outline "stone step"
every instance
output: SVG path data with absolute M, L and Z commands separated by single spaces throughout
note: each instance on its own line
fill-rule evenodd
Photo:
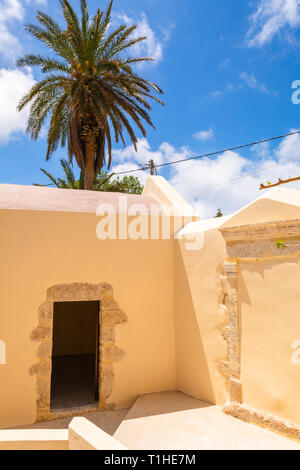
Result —
M 300 445 L 279 435 L 224 414 L 220 408 L 210 404 L 190 397 L 175 391 L 149 394 L 139 397 L 131 408 L 114 434 L 115 438 L 131 449 L 155 450 L 217 450 L 251 450 L 255 449 L 264 450 L 276 449 L 281 450 L 300 450 Z

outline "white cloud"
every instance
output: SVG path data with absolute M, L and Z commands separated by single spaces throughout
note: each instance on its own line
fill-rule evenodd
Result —
M 256 11 L 251 15 L 250 20 L 251 25 L 247 35 L 247 41 L 249 46 L 256 46 L 260 47 L 269 42 L 273 39 L 275 35 L 282 31 L 289 29 L 296 29 L 300 24 L 300 4 L 299 0 L 259 0 Z
M 231 59 L 227 58 L 225 59 L 220 63 L 219 68 L 222 69 L 227 68 L 230 62 L 230 60 Z
M 154 64 L 160 62 L 163 58 L 163 48 L 167 41 L 169 40 L 171 32 L 174 26 L 166 27 L 162 29 L 162 34 L 160 39 L 157 34 L 150 26 L 146 14 L 142 11 L 140 18 L 137 20 L 131 18 L 124 14 L 117 15 L 118 20 L 123 22 L 129 26 L 136 24 L 138 28 L 133 32 L 133 37 L 147 37 L 144 41 L 138 43 L 132 47 L 133 55 L 141 57 L 150 57 L 155 60 Z M 144 66 L 144 64 L 140 64 L 140 66 Z
M 222 208 L 223 214 L 229 214 L 241 208 L 263 193 L 259 189 L 260 183 L 266 183 L 267 181 L 276 182 L 279 177 L 283 179 L 295 176 L 300 176 L 300 139 L 299 134 L 286 138 L 272 151 L 267 143 L 253 148 L 256 158 L 246 158 L 235 152 L 227 152 L 214 159 L 193 160 L 180 164 L 180 168 L 172 168 L 169 181 L 186 200 L 191 203 L 203 203 L 205 218 L 213 217 L 216 213 L 218 208 Z M 300 189 L 300 183 L 293 183 L 287 186 Z
M 22 48 L 20 43 L 17 37 L 10 33 L 7 28 L 6 25 L 0 22 L 0 53 L 3 59 L 8 62 L 14 63 L 16 59 L 22 52 Z
M 0 20 L 1 22 L 5 22 L 14 19 L 16 19 L 20 21 L 23 19 L 24 15 L 24 9 L 19 0 L 3 0 L 0 4 Z
M 257 89 L 264 93 L 269 93 L 268 89 L 267 88 L 264 84 L 260 84 L 257 80 L 257 78 L 252 74 L 250 75 L 245 72 L 244 72 L 240 74 L 240 77 L 248 86 L 249 87 L 253 89 Z
M 15 35 L 9 31 L 9 27 L 16 21 L 21 22 L 24 17 L 24 8 L 19 0 L 3 0 L 0 4 L 0 53 L 4 59 L 10 62 L 15 61 L 16 57 L 20 54 L 21 50 L 22 50 L 21 45 L 16 35 Z
M 14 70 L 0 69 L 0 104 L 1 102 L 0 111 L 0 144 L 6 144 L 11 139 L 19 133 L 24 133 L 26 128 L 26 124 L 29 112 L 29 107 L 20 113 L 16 109 L 18 103 L 23 96 L 35 82 L 31 70 L 22 71 L 13 69 Z
M 251 150 L 251 151 L 254 156 L 254 158 L 260 159 L 264 159 L 271 158 L 272 151 L 271 153 L 271 151 L 269 142 L 264 142 L 260 144 L 252 147 Z
M 186 158 L 191 155 L 191 151 L 188 148 L 184 147 L 177 149 L 167 142 L 162 143 L 157 150 L 152 150 L 150 145 L 147 139 L 143 138 L 138 140 L 137 147 L 137 153 L 132 145 L 122 149 L 114 149 L 112 155 L 115 166 L 112 167 L 111 172 L 117 173 L 139 168 L 147 165 L 151 159 L 156 165 Z M 119 175 L 120 177 L 133 175 L 139 178 L 142 184 L 144 184 L 149 174 L 149 170 L 143 171 Z
M 245 84 L 247 87 L 261 91 L 262 93 L 269 94 L 275 96 L 277 93 L 269 90 L 265 84 L 259 82 L 254 74 L 249 74 L 243 71 L 239 76 L 240 81 L 235 84 L 230 83 L 222 90 L 218 90 L 210 92 L 210 98 L 215 99 L 222 95 L 226 94 L 225 93 L 237 91 L 242 89 Z
M 210 94 L 210 95 L 213 99 L 216 98 L 224 93 L 224 91 L 218 90 L 214 90 L 216 91 L 212 91 Z
M 0 54 L 4 60 L 10 63 L 14 63 L 18 57 L 22 54 L 22 45 L 18 37 L 12 30 L 16 31 L 15 24 L 23 22 L 25 15 L 24 1 L 18 0 L 0 0 Z M 26 0 L 25 5 L 47 5 L 47 0 Z
M 216 213 L 218 208 L 222 208 L 223 212 L 229 213 L 233 210 L 234 204 L 239 204 L 240 207 L 245 204 L 247 191 L 243 191 L 237 196 L 237 191 L 226 186 L 222 189 L 213 189 L 218 183 L 232 179 L 241 175 L 247 166 L 247 160 L 242 157 L 238 154 L 233 152 L 229 152 L 214 159 L 209 159 L 193 160 L 180 164 L 180 168 L 171 169 L 171 177 L 169 181 L 182 196 L 190 203 L 201 203 L 204 208 L 201 215 L 206 218 L 213 217 Z
M 138 165 L 131 163 L 123 163 L 125 164 L 120 164 L 113 167 L 109 172 L 110 173 L 116 173 L 116 177 L 112 177 L 112 179 L 116 179 L 118 176 L 117 174 L 120 173 L 119 178 L 121 179 L 126 176 L 131 176 L 138 177 L 142 185 L 143 184 L 144 185 L 148 176 L 149 176 L 149 172 L 143 171 L 133 172 L 130 170 L 134 170 L 139 168 L 139 165 Z
M 113 160 L 120 163 L 129 162 L 129 161 L 139 165 L 140 166 L 148 163 L 152 159 L 157 165 L 168 162 L 178 159 L 185 158 L 190 155 L 190 151 L 185 146 L 177 150 L 170 144 L 166 142 L 162 143 L 156 151 L 151 150 L 151 146 L 146 138 L 138 139 L 137 146 L 137 153 L 132 145 L 131 145 L 123 149 L 117 149 L 113 150 Z
M 214 130 L 211 128 L 207 130 L 203 130 L 198 132 L 194 134 L 193 133 L 193 137 L 197 139 L 198 140 L 202 141 L 206 141 L 212 139 L 214 136 Z
M 230 83 L 222 90 L 216 90 L 211 92 L 210 95 L 213 99 L 217 98 L 222 95 L 223 95 L 228 92 L 232 92 L 238 90 L 239 90 L 242 88 L 242 84 L 240 83 L 234 85 L 231 83 Z
M 300 138 L 299 134 L 286 138 L 272 150 L 268 143 L 253 147 L 251 153 L 247 158 L 236 152 L 227 152 L 215 158 L 208 158 L 192 160 L 167 167 L 169 172 L 168 180 L 183 197 L 190 203 L 194 204 L 199 203 L 203 205 L 202 217 L 208 218 L 216 215 L 217 209 L 221 208 L 224 214 L 229 214 L 241 208 L 263 193 L 259 189 L 260 183 L 265 183 L 269 180 L 275 183 L 279 177 L 283 179 L 300 175 Z M 138 147 L 138 151 L 136 155 L 132 146 L 121 150 L 114 151 L 114 160 L 117 164 L 112 170 L 117 172 L 137 168 L 147 163 L 151 158 L 157 164 L 184 159 L 193 155 L 190 149 L 184 147 L 177 149 L 169 143 L 165 142 L 156 149 L 152 149 L 146 139 L 140 139 Z M 132 173 L 130 174 L 140 177 L 143 183 L 149 171 Z M 300 189 L 300 183 L 293 183 L 287 186 Z M 158 173 L 163 174 L 162 167 Z
M 282 140 L 275 152 L 278 159 L 283 162 L 291 159 L 298 158 L 300 162 L 300 139 L 299 134 L 295 134 L 283 140 Z M 292 129 L 291 132 L 297 131 L 296 130 L 296 129 Z

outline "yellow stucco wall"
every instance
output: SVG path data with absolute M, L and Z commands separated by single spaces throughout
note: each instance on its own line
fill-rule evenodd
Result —
M 95 230 L 100 219 L 93 213 L 16 210 L 0 210 L 0 428 L 33 423 L 36 418 L 36 378 L 29 373 L 30 367 L 38 361 L 36 354 L 38 344 L 30 340 L 31 333 L 38 325 L 38 308 L 46 299 L 46 292 L 49 287 L 60 284 L 107 282 L 113 286 L 115 299 L 128 317 L 128 323 L 116 328 L 116 345 L 127 353 L 125 359 L 114 364 L 115 376 L 113 391 L 109 401 L 119 408 L 131 406 L 139 395 L 170 390 L 178 390 L 196 398 L 221 405 L 228 399 L 225 381 L 219 366 L 227 357 L 227 345 L 222 335 L 222 330 L 229 320 L 222 284 L 223 262 L 230 262 L 223 236 L 216 225 L 195 224 L 195 233 L 202 230 L 203 244 L 197 249 L 188 250 L 189 240 L 98 240 Z M 297 400 L 300 383 L 300 339 L 299 316 L 300 294 L 300 260 L 296 256 L 288 258 L 264 259 L 248 262 L 238 259 L 237 286 L 238 306 L 241 322 L 241 380 L 244 404 L 275 415 L 300 425 L 300 407 Z M 148 185 L 149 194 L 153 191 L 158 199 L 169 200 L 165 194 L 161 195 Z M 275 200 L 275 217 L 284 205 Z M 247 213 L 238 219 L 237 224 L 246 223 Z M 6 365 L 3 359 L 4 342 L 6 346 Z M 252 216 L 263 213 L 250 208 Z M 171 234 L 176 229 L 171 221 Z M 259 201 L 259 208 L 266 207 Z
M 218 368 L 218 362 L 226 358 L 226 344 L 222 337 L 221 330 L 226 319 L 222 307 L 221 273 L 226 254 L 225 243 L 221 234 L 216 228 L 205 232 L 203 236 L 203 245 L 201 249 L 193 251 L 186 250 L 186 242 L 182 240 L 176 241 L 174 253 L 174 309 L 176 340 L 176 369 L 177 389 L 189 395 L 212 403 L 223 404 L 226 399 L 226 390 L 225 381 Z
M 299 401 L 300 379 L 300 288 L 300 258 L 291 257 L 284 259 L 263 260 L 256 262 L 239 262 L 238 295 L 240 306 L 241 330 L 241 379 L 243 390 L 243 402 L 251 407 L 270 413 L 296 424 L 300 426 L 300 406 Z
M 38 345 L 30 340 L 31 331 L 37 326 L 37 309 L 46 300 L 46 290 L 55 284 L 79 282 L 97 283 L 106 282 L 114 286 L 114 297 L 128 316 L 128 324 L 117 328 L 116 344 L 126 351 L 126 358 L 121 362 L 115 364 L 115 379 L 113 393 L 109 401 L 120 407 L 130 406 L 139 394 L 176 389 L 175 370 L 175 347 L 173 313 L 173 240 L 110 240 L 100 241 L 96 236 L 96 226 L 99 219 L 94 214 L 7 210 L 1 210 L 0 215 L 0 256 L 1 260 L 0 279 L 0 324 L 1 340 L 6 343 L 7 365 L 0 365 L 0 427 L 34 423 L 36 416 L 35 389 L 35 377 L 29 375 L 29 368 L 37 362 L 36 353 Z

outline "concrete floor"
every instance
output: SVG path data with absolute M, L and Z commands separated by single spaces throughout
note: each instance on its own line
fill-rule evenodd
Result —
M 51 409 L 54 410 L 73 408 L 81 406 L 96 404 L 96 398 L 95 394 L 96 390 L 95 375 L 95 354 L 84 354 L 82 355 L 76 355 L 54 356 L 52 359 L 51 396 Z
M 220 408 L 192 398 L 178 392 L 172 391 L 141 396 L 131 409 L 113 436 L 130 449 L 157 450 L 235 450 L 267 450 L 271 449 L 286 450 L 300 450 L 300 444 L 266 430 L 224 414 Z
M 274 433 L 224 414 L 220 408 L 175 391 L 151 394 L 140 396 L 131 409 L 94 412 L 88 413 L 83 416 L 133 450 L 232 450 L 300 450 L 300 444 Z M 73 418 L 70 417 L 21 427 L 17 429 L 66 429 Z
M 91 412 L 81 415 L 93 423 L 108 434 L 113 435 L 127 414 L 130 409 L 121 409 L 123 410 L 101 411 L 95 412 Z M 68 417 L 66 418 L 62 418 L 50 421 L 47 421 L 19 427 L 15 427 L 12 429 L 67 429 L 73 417 Z

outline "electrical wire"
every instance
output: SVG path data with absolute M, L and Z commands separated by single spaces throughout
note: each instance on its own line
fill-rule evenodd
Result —
M 198 159 L 205 158 L 224 153 L 231 151 L 238 150 L 249 147 L 281 139 L 294 135 L 299 134 L 300 130 L 298 130 L 293 132 L 257 141 L 246 144 L 233 147 L 204 154 L 174 161 L 155 165 L 156 170 L 158 168 L 165 167 L 171 165 L 185 162 Z M 145 171 L 149 169 L 149 164 L 145 165 L 145 166 L 137 168 L 130 170 L 114 173 L 115 176 L 136 172 L 141 171 Z

